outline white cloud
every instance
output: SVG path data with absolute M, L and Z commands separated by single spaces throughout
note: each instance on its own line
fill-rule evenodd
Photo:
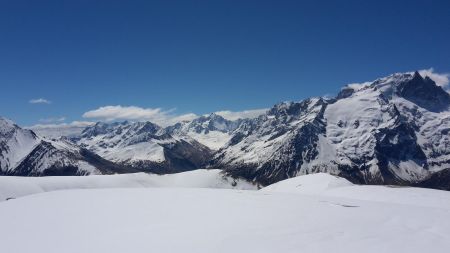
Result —
M 34 104 L 51 104 L 51 101 L 48 100 L 43 98 L 36 98 L 38 99 L 33 99 L 29 100 L 29 103 Z
M 61 136 L 76 136 L 80 135 L 84 128 L 95 124 L 95 122 L 83 121 L 74 121 L 70 123 L 47 124 L 39 124 L 32 126 L 24 127 L 32 130 L 39 135 L 50 138 L 58 138 Z
M 87 118 L 105 121 L 127 120 L 136 121 L 150 121 L 164 127 L 183 121 L 191 121 L 199 116 L 193 113 L 179 114 L 174 113 L 175 109 L 168 110 L 164 110 L 160 108 L 145 108 L 134 106 L 126 106 L 116 105 L 114 106 L 105 106 L 86 112 L 81 116 Z M 269 110 L 267 109 L 254 109 L 256 110 L 232 111 L 226 110 L 215 112 L 217 114 L 229 120 L 235 120 L 241 118 L 255 118 Z
M 230 120 L 234 120 L 248 118 L 255 118 L 262 114 L 264 114 L 269 109 L 255 109 L 253 110 L 235 111 L 231 111 L 227 110 L 215 112 L 216 114 L 221 116 L 226 119 Z
M 193 113 L 187 113 L 189 114 L 184 114 L 172 117 L 172 121 L 173 123 L 185 121 L 190 121 L 198 117 L 199 116 Z
M 365 82 L 361 83 L 355 83 L 347 84 L 347 86 L 357 91 L 357 90 L 361 90 L 360 89 L 370 85 L 373 82 Z
M 143 108 L 135 106 L 124 106 L 118 105 L 116 106 L 107 106 L 101 107 L 97 109 L 89 111 L 83 114 L 83 118 L 97 118 L 107 120 L 107 121 L 112 120 L 122 119 L 137 120 L 141 120 L 148 119 L 159 116 L 161 113 L 161 108 L 152 109 L 154 108 Z
M 439 86 L 445 87 L 448 86 L 449 83 L 450 73 L 436 73 L 433 68 L 428 69 L 420 70 L 419 72 L 422 77 L 428 76 L 430 78 Z
M 143 108 L 135 106 L 125 106 L 118 105 L 114 106 L 107 106 L 101 107 L 97 109 L 89 111 L 83 114 L 83 118 L 90 118 L 108 121 L 121 120 L 143 121 L 147 121 L 147 120 L 162 126 L 166 126 L 182 121 L 186 121 L 191 120 L 199 116 L 195 114 L 191 113 L 179 115 L 173 113 L 175 109 L 168 110 L 164 110 L 160 108 Z
M 62 122 L 66 120 L 66 118 L 64 117 L 58 117 L 54 118 L 49 118 L 41 119 L 38 121 L 45 123 L 60 122 Z
M 75 127 L 86 127 L 95 124 L 95 122 L 85 121 L 74 121 L 70 123 L 64 123 L 46 124 L 37 124 L 32 126 L 24 127 L 28 129 L 47 128 L 56 128 Z

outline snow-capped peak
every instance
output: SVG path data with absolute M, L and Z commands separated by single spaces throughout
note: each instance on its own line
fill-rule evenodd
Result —
M 6 118 L 2 117 L 0 117 L 0 133 L 4 133 L 8 132 L 12 129 L 18 127 L 12 121 Z
M 2 124 L 2 125 L 0 125 L 1 126 L 3 126 L 4 123 L 6 126 L 6 124 L 10 125 L 14 125 L 14 123 L 10 120 L 6 118 L 0 116 L 0 124 Z

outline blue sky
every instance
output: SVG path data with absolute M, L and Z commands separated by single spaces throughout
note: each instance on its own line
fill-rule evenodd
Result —
M 153 113 L 161 119 L 189 113 L 201 114 L 225 110 L 238 111 L 269 107 L 278 102 L 336 93 L 344 84 L 371 80 L 391 73 L 433 68 L 438 73 L 449 73 L 450 1 L 182 1 L 115 1 L 109 0 L 37 1 L 3 0 L 0 4 L 0 114 L 24 125 L 70 122 L 76 120 L 96 120 L 82 116 L 93 115 L 105 119 L 118 111 L 123 117 L 139 118 L 140 114 Z

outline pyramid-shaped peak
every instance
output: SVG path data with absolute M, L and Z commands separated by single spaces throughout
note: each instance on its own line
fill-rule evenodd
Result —
M 418 79 L 423 80 L 423 78 L 419 72 L 417 71 L 415 71 L 413 75 L 413 79 Z

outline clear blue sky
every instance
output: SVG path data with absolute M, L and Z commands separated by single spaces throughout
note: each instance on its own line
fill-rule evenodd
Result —
M 37 124 L 40 119 L 66 117 L 66 121 L 79 120 L 84 112 L 108 105 L 138 106 L 145 108 L 177 108 L 176 113 L 204 113 L 221 110 L 239 110 L 269 107 L 278 102 L 335 93 L 346 83 L 367 81 L 392 73 L 433 67 L 438 72 L 450 72 L 450 1 L 227 1 L 120 1 L 104 0 L 43 1 L 0 0 L 0 115 L 10 118 L 23 125 Z M 50 100 L 51 104 L 33 104 L 28 101 L 39 98 Z

